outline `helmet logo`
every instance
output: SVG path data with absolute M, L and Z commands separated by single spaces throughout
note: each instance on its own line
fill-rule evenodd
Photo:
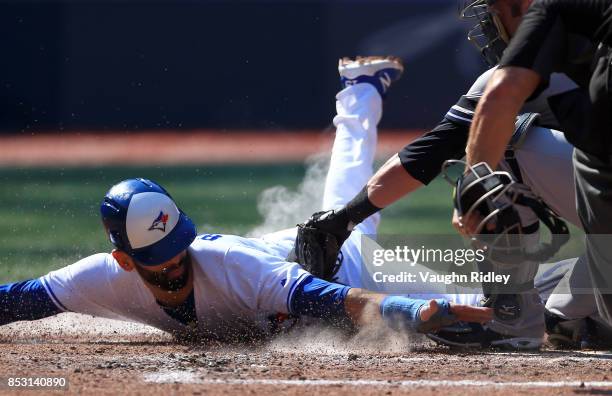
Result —
M 157 217 L 153 222 L 149 228 L 148 231 L 155 230 L 160 230 L 165 233 L 166 228 L 166 224 L 169 218 L 169 215 L 164 213 L 165 212 L 161 211 Z

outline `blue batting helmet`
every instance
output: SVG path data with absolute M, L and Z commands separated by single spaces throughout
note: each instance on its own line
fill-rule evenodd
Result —
M 166 190 L 158 184 L 150 180 L 138 178 L 125 180 L 113 186 L 106 194 L 100 208 L 103 223 L 111 242 L 118 249 L 128 254 L 142 264 L 150 266 L 158 265 L 174 257 L 187 248 L 194 241 L 196 234 L 196 228 L 192 221 L 176 205 Z

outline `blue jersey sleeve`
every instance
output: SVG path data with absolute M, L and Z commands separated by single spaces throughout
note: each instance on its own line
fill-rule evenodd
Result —
M 301 316 L 303 315 L 323 319 L 332 323 L 344 324 L 348 319 L 344 306 L 345 298 L 351 287 L 325 281 L 313 276 L 309 276 L 301 282 L 293 293 L 290 303 L 291 314 Z
M 0 286 L 0 325 L 4 325 L 15 321 L 32 320 L 36 320 L 55 315 L 62 312 L 53 302 L 44 287 L 40 279 L 34 279 Z

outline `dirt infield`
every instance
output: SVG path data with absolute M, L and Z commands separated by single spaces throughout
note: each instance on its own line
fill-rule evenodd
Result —
M 65 377 L 69 382 L 67 388 L 57 388 L 52 394 L 103 394 L 182 395 L 286 394 L 345 395 L 412 394 L 416 395 L 461 394 L 511 395 L 516 394 L 612 394 L 612 353 L 585 351 L 554 351 L 547 348 L 538 353 L 508 353 L 451 351 L 437 346 L 423 337 L 363 332 L 350 339 L 322 329 L 311 329 L 265 342 L 236 345 L 210 343 L 188 344 L 176 342 L 167 334 L 149 327 L 71 314 L 34 322 L 23 322 L 0 327 L 0 394 L 41 394 L 39 390 L 27 390 L 7 387 L 8 377 Z M 3 149 L 0 166 L 143 164 L 171 164 L 298 161 L 330 147 L 332 133 L 274 134 L 256 136 L 247 132 L 235 134 L 194 133 L 178 136 L 170 133 L 114 134 L 101 136 L 93 134 L 0 138 Z M 379 155 L 388 156 L 416 135 L 392 132 L 382 134 Z
M 521 394 L 609 394 L 612 387 L 612 354 L 592 352 L 564 352 L 548 350 L 538 353 L 453 352 L 421 338 L 392 336 L 376 337 L 363 334 L 347 339 L 326 330 L 315 329 L 305 334 L 284 336 L 265 343 L 234 345 L 176 343 L 166 334 L 144 326 L 91 318 L 74 314 L 63 314 L 58 317 L 31 323 L 14 324 L 0 329 L 0 376 L 6 384 L 6 377 L 23 376 L 67 377 L 68 387 L 58 391 L 74 394 L 110 394 L 125 393 L 154 395 L 161 394 L 205 394 L 216 395 L 260 393 L 289 394 L 406 394 L 430 395 L 442 393 L 455 394 L 471 394 L 480 393 L 500 395 Z M 0 392 L 9 394 L 14 391 L 3 385 Z
M 149 164 L 184 164 L 288 162 L 299 162 L 314 154 L 329 150 L 333 141 L 333 134 L 331 130 L 323 131 L 276 132 L 248 131 L 195 131 L 177 132 L 81 133 L 46 134 L 30 136 L 0 136 L 0 146 L 2 150 L 0 157 L 0 166 L 66 166 L 87 165 L 96 166 L 114 164 L 144 165 Z M 417 131 L 381 131 L 379 139 L 378 155 L 383 158 L 391 155 L 421 133 Z

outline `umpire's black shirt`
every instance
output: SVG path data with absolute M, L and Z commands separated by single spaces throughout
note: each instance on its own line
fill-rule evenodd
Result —
M 612 153 L 612 108 L 608 90 L 610 79 L 610 63 L 612 59 L 612 0 L 534 0 L 504 54 L 499 67 L 515 66 L 531 69 L 540 75 L 542 81 L 535 94 L 547 87 L 551 72 L 564 72 L 582 88 L 573 92 L 548 99 L 569 141 L 577 147 L 594 155 L 607 156 Z M 599 45 L 603 43 L 599 51 L 595 54 L 588 49 Z

